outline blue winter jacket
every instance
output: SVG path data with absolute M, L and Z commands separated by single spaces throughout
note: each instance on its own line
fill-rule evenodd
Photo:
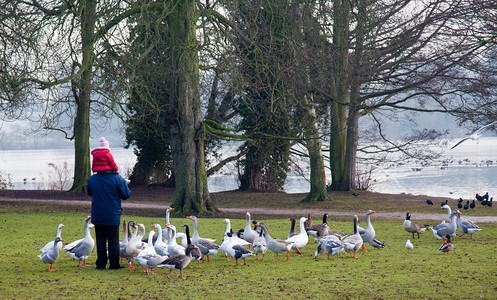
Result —
M 117 172 L 105 172 L 92 175 L 87 182 L 87 191 L 88 195 L 92 196 L 91 215 L 91 222 L 96 225 L 120 225 L 121 207 L 121 199 L 126 200 L 131 196 L 131 192 L 127 185 L 126 181 Z

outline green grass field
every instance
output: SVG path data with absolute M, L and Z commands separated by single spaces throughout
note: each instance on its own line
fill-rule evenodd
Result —
M 288 262 L 280 257 L 280 261 L 274 262 L 275 254 L 268 250 L 265 261 L 258 261 L 251 257 L 247 259 L 248 265 L 235 266 L 235 262 L 226 259 L 221 252 L 211 258 L 211 263 L 202 263 L 200 268 L 193 262 L 184 270 L 185 280 L 178 278 L 179 272 L 173 271 L 171 279 L 166 278 L 167 268 L 155 268 L 156 275 L 147 275 L 139 268 L 133 271 L 127 269 L 98 271 L 91 267 L 77 267 L 77 262 L 62 250 L 58 262 L 54 264 L 55 272 L 50 272 L 37 256 L 40 248 L 55 237 L 57 225 L 62 222 L 65 226 L 61 234 L 66 244 L 83 237 L 83 225 L 86 214 L 79 212 L 48 212 L 40 209 L 35 205 L 26 207 L 4 205 L 0 206 L 0 221 L 3 237 L 0 241 L 0 298 L 7 299 L 57 298 L 96 299 L 140 299 L 144 298 L 159 299 L 247 299 L 258 297 L 265 299 L 289 297 L 294 298 L 359 299 L 403 299 L 407 298 L 424 299 L 493 299 L 497 298 L 497 262 L 495 233 L 497 224 L 479 224 L 483 230 L 473 236 L 472 240 L 467 236 L 454 239 L 454 250 L 446 256 L 437 251 L 442 242 L 436 239 L 431 232 L 424 232 L 420 239 L 411 240 L 415 248 L 408 253 L 404 246 L 406 239 L 411 236 L 402 228 L 402 220 L 392 220 L 371 218 L 377 237 L 387 245 L 386 249 L 375 250 L 368 244 L 369 253 L 360 252 L 356 260 L 343 253 L 340 260 L 328 259 L 322 254 L 316 261 L 313 257 L 317 245 L 311 237 L 300 258 L 293 251 Z M 219 245 L 226 226 L 221 218 L 199 218 L 201 236 L 217 239 Z M 274 238 L 286 238 L 291 223 L 284 219 L 263 219 L 258 216 L 252 216 L 259 221 L 264 221 Z M 164 223 L 163 218 L 140 217 L 124 215 L 122 219 L 133 220 L 145 224 L 148 233 L 154 223 Z M 330 218 L 331 227 L 348 233 L 352 232 L 352 221 L 335 220 Z M 171 222 L 182 230 L 181 225 L 186 224 L 193 227 L 193 222 L 185 218 L 172 218 Z M 235 231 L 245 226 L 244 215 L 238 219 L 231 219 L 232 227 Z M 96 258 L 95 249 L 87 262 L 94 264 Z M 364 214 L 358 217 L 364 225 Z

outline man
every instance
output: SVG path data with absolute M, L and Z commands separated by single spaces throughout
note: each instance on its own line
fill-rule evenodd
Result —
M 106 171 L 104 172 L 97 172 L 88 179 L 87 186 L 88 195 L 92 196 L 91 215 L 92 222 L 95 226 L 97 252 L 96 269 L 102 270 L 106 268 L 107 260 L 109 258 L 109 269 L 120 269 L 119 258 L 119 229 L 121 213 L 121 200 L 126 200 L 131 196 L 131 192 L 127 185 L 126 181 L 116 171 Z

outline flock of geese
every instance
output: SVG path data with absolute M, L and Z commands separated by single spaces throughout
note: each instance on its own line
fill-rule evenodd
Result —
M 384 248 L 385 244 L 376 238 L 370 216 L 376 212 L 369 209 L 366 213 L 366 228 L 359 227 L 357 214 L 353 218 L 353 234 L 347 234 L 338 230 L 332 230 L 327 221 L 328 214 L 324 213 L 322 224 L 313 224 L 310 214 L 299 219 L 299 232 L 295 231 L 296 219 L 290 218 L 291 223 L 290 230 L 286 239 L 276 239 L 271 236 L 267 226 L 262 222 L 251 221 L 251 213 L 246 212 L 246 223 L 244 228 L 236 232 L 231 229 L 230 219 L 225 219 L 226 227 L 221 245 L 216 244 L 215 240 L 199 236 L 199 226 L 198 219 L 194 216 L 186 217 L 193 221 L 193 232 L 190 236 L 190 229 L 188 225 L 183 225 L 185 233 L 177 232 L 176 228 L 169 220 L 170 212 L 174 209 L 169 207 L 166 211 L 165 228 L 157 223 L 152 226 L 147 239 L 145 225 L 132 221 L 123 220 L 123 238 L 120 243 L 120 250 L 121 262 L 127 259 L 128 269 L 135 269 L 134 262 L 142 266 L 144 272 L 148 274 L 154 274 L 154 268 L 159 267 L 169 268 L 168 279 L 173 270 L 179 270 L 180 278 L 184 278 L 183 269 L 189 265 L 192 260 L 197 262 L 210 261 L 210 256 L 215 255 L 221 250 L 226 257 L 231 256 L 237 266 L 241 258 L 246 265 L 246 258 L 253 256 L 258 260 L 260 254 L 264 261 L 265 251 L 270 250 L 276 254 L 275 262 L 279 260 L 279 254 L 286 254 L 286 260 L 289 261 L 291 250 L 295 251 L 296 255 L 302 256 L 301 250 L 309 243 L 309 236 L 315 237 L 318 245 L 314 255 L 315 260 L 321 253 L 326 253 L 329 260 L 332 255 L 338 260 L 341 252 L 349 253 L 352 258 L 358 258 L 355 253 L 360 250 L 368 252 L 365 246 L 368 242 L 373 248 Z M 93 226 L 90 222 L 92 217 L 86 216 L 84 224 L 84 237 L 64 246 L 61 234 L 63 224 L 58 225 L 56 238 L 48 243 L 41 249 L 39 257 L 48 267 L 48 271 L 54 271 L 53 264 L 59 257 L 60 250 L 64 250 L 72 257 L 78 260 L 78 266 L 82 267 L 87 266 L 86 261 L 94 247 L 95 243 L 90 233 Z M 438 250 L 446 254 L 453 249 L 453 245 L 449 238 L 456 235 L 457 227 L 463 232 L 458 236 L 475 233 L 481 229 L 471 221 L 463 219 L 459 210 L 453 210 L 446 204 L 442 207 L 447 210 L 450 222 L 443 221 L 438 225 L 429 227 L 437 239 L 443 239 L 444 243 Z M 407 212 L 403 225 L 406 231 L 419 238 L 421 232 L 428 230 L 427 226 L 411 219 L 411 213 Z M 405 247 L 409 250 L 414 247 L 408 238 Z M 181 239 L 179 245 L 176 239 Z

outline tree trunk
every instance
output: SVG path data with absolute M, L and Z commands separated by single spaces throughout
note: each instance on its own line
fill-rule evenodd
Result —
M 310 163 L 310 189 L 309 194 L 301 202 L 323 201 L 327 199 L 324 163 L 322 152 L 322 145 L 317 126 L 316 125 L 316 114 L 313 106 L 313 101 L 308 101 L 306 95 L 306 106 L 304 128 L 306 138 L 308 139 L 306 145 L 308 151 Z
M 350 190 L 348 175 L 346 169 L 346 142 L 347 111 L 347 106 L 349 99 L 349 52 L 349 32 L 350 2 L 346 0 L 336 0 L 334 3 L 334 14 L 333 53 L 334 61 L 332 78 L 333 82 L 333 97 L 331 109 L 330 159 L 330 164 L 332 179 L 331 190 L 345 191 Z
M 93 47 L 95 30 L 96 14 L 96 8 L 97 2 L 94 0 L 87 0 L 81 15 L 81 38 L 83 59 L 81 68 L 84 70 L 79 81 L 79 94 L 76 100 L 76 115 L 74 123 L 74 145 L 75 149 L 74 178 L 73 185 L 69 191 L 72 192 L 86 192 L 86 187 L 87 181 L 91 174 L 90 155 L 89 139 L 90 135 L 90 100 L 92 88 L 92 77 L 93 75 L 92 68 L 94 57 L 94 49 Z
M 173 159 L 173 166 L 175 182 L 175 196 L 173 204 L 175 214 L 202 214 L 212 212 L 217 210 L 210 200 L 207 185 L 207 177 L 205 169 L 204 152 L 204 138 L 201 132 L 201 112 L 199 90 L 198 57 L 196 35 L 196 28 L 197 14 L 194 0 L 179 0 L 174 11 L 168 16 L 171 63 L 171 85 L 170 106 L 172 115 L 171 134 L 170 140 Z

